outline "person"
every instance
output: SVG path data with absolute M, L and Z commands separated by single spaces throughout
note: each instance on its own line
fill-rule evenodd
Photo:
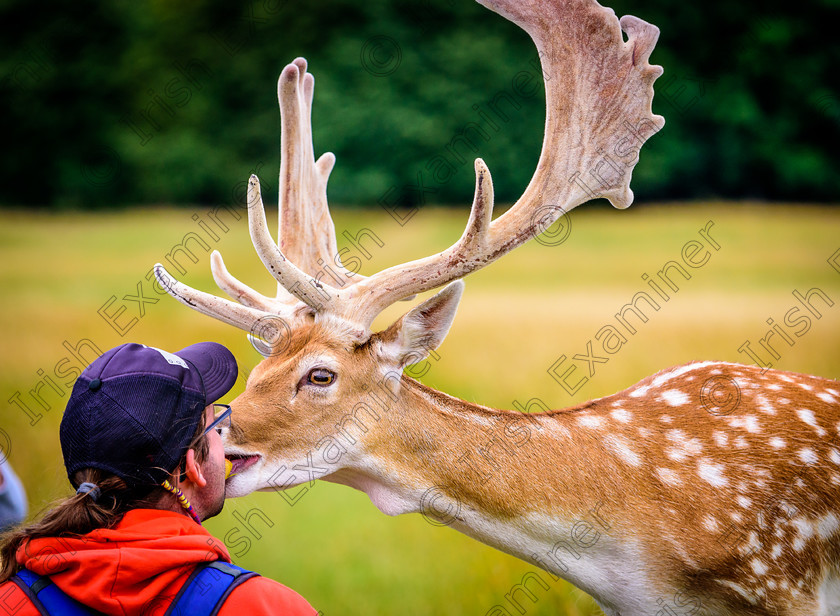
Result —
M 26 494 L 21 482 L 13 470 L 2 449 L 0 449 L 0 533 L 20 523 L 25 519 L 28 512 Z
M 76 493 L 48 511 L 40 521 L 5 534 L 0 545 L 0 613 L 30 616 L 42 613 L 92 613 L 132 615 L 217 613 L 221 616 L 276 614 L 311 615 L 317 613 L 303 597 L 279 583 L 235 567 L 223 542 L 204 529 L 201 522 L 218 514 L 224 506 L 227 473 L 221 434 L 231 426 L 231 407 L 214 403 L 232 388 L 239 370 L 231 352 L 217 343 L 202 342 L 173 353 L 135 343 L 123 344 L 98 357 L 77 379 L 60 424 L 60 442 L 67 474 Z M 69 602 L 70 607 L 56 609 L 56 601 Z M 208 596 L 216 602 L 207 607 Z

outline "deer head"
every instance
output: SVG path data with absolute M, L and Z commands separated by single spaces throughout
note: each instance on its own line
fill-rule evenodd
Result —
M 616 208 L 628 208 L 633 198 L 629 183 L 642 144 L 665 124 L 663 118 L 651 113 L 652 83 L 663 71 L 647 62 L 658 36 L 658 28 L 629 15 L 618 20 L 613 11 L 590 0 L 537 1 L 487 0 L 481 3 L 521 26 L 534 39 L 546 76 L 546 121 L 544 142 L 536 171 L 523 195 L 505 214 L 492 221 L 493 189 L 489 170 L 481 159 L 475 160 L 475 197 L 462 238 L 443 252 L 386 269 L 366 278 L 341 267 L 326 197 L 327 181 L 336 159 L 330 152 L 314 159 L 310 120 L 315 82 L 303 58 L 296 59 L 279 75 L 278 94 L 282 119 L 278 242 L 273 241 L 267 228 L 258 178 L 251 176 L 248 189 L 248 215 L 251 238 L 262 261 L 279 284 L 276 297 L 265 297 L 229 275 L 218 251 L 211 255 L 211 269 L 218 286 L 237 302 L 216 297 L 178 283 L 158 264 L 154 270 L 162 286 L 178 300 L 198 311 L 245 330 L 266 358 L 255 368 L 242 395 L 235 400 L 235 426 L 227 436 L 226 452 L 238 458 L 227 490 L 234 495 L 295 484 L 277 475 L 285 469 L 318 468 L 298 475 L 300 480 L 334 475 L 352 461 L 360 449 L 336 438 L 336 433 L 356 425 L 354 440 L 364 440 L 363 448 L 375 448 L 380 417 L 405 403 L 407 377 L 400 378 L 404 366 L 421 360 L 443 340 L 453 320 L 463 288 L 462 277 L 485 266 L 535 236 L 573 208 L 595 197 L 607 198 Z M 443 290 L 414 308 L 384 331 L 371 332 L 373 318 L 393 303 L 445 285 Z M 279 340 L 272 349 L 264 340 Z

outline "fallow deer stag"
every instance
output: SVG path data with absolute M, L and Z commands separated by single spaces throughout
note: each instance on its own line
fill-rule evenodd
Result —
M 608 615 L 717 614 L 792 615 L 840 613 L 840 385 L 827 379 L 721 362 L 694 363 L 662 371 L 621 392 L 567 409 L 533 415 L 492 409 L 450 397 L 401 374 L 405 366 L 420 360 L 441 343 L 453 320 L 466 276 L 520 245 L 575 206 L 599 196 L 621 209 L 631 205 L 630 177 L 642 144 L 665 123 L 651 111 L 653 83 L 663 70 L 648 63 L 659 29 L 631 15 L 620 19 L 593 0 L 481 0 L 483 4 L 524 28 L 535 41 L 546 75 L 547 114 L 544 143 L 535 174 L 521 198 L 504 215 L 492 220 L 493 191 L 488 167 L 477 159 L 475 198 L 462 238 L 445 251 L 364 277 L 341 266 L 326 198 L 326 183 L 335 159 L 329 152 L 314 161 L 310 122 L 314 82 L 301 58 L 284 68 L 278 86 L 282 117 L 279 240 L 275 244 L 268 231 L 257 178 L 251 176 L 248 197 L 250 234 L 260 258 L 279 284 L 276 298 L 265 297 L 229 275 L 218 252 L 210 258 L 215 280 L 237 303 L 189 288 L 156 266 L 157 279 L 176 299 L 205 314 L 258 335 L 272 325 L 284 329 L 275 347 L 255 339 L 266 358 L 251 372 L 245 392 L 234 400 L 235 422 L 225 435 L 226 453 L 236 472 L 227 482 L 228 495 L 287 488 L 318 478 L 363 490 L 380 510 L 390 515 L 421 511 L 479 540 L 563 577 L 593 596 Z M 370 332 L 374 318 L 392 303 L 447 284 L 443 290 L 414 308 L 384 331 Z

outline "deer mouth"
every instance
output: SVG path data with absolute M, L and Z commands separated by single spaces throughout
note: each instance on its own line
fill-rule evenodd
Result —
M 231 453 L 226 453 L 225 458 L 230 461 L 232 465 L 230 473 L 230 477 L 240 473 L 255 464 L 262 457 L 258 455 L 254 455 Z

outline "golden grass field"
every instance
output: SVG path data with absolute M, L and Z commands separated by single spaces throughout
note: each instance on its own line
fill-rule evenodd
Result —
M 840 209 L 799 205 L 773 206 L 751 203 L 637 204 L 625 211 L 586 205 L 573 212 L 571 233 L 564 243 L 551 247 L 533 241 L 488 268 L 469 277 L 457 320 L 423 382 L 467 400 L 505 409 L 538 398 L 553 409 L 613 393 L 660 369 L 698 359 L 751 362 L 737 350 L 747 339 L 758 349 L 758 340 L 797 303 L 791 292 L 818 288 L 834 302 L 832 308 L 818 303 L 822 316 L 791 346 L 779 342 L 775 367 L 838 379 L 840 368 Z M 80 364 L 62 344 L 74 346 L 86 338 L 103 351 L 122 342 L 135 341 L 173 350 L 204 339 L 229 345 L 247 372 L 259 359 L 242 332 L 188 310 L 167 296 L 156 295 L 145 276 L 187 233 L 194 232 L 223 253 L 230 272 L 268 295 L 274 285 L 251 248 L 244 216 L 236 223 L 222 213 L 230 228 L 226 234 L 215 225 L 216 241 L 200 225 L 212 225 L 207 209 L 140 208 L 113 212 L 46 214 L 4 210 L 0 230 L 3 300 L 0 306 L 3 347 L 0 375 L 4 405 L 0 421 L 0 444 L 27 486 L 33 516 L 52 499 L 70 494 L 60 452 L 58 425 L 72 378 L 59 379 L 54 370 Z M 279 494 L 263 493 L 228 502 L 222 515 L 206 523 L 209 530 L 227 542 L 237 562 L 296 589 L 327 615 L 380 614 L 486 615 L 498 604 L 511 614 L 520 614 L 504 596 L 533 567 L 415 515 L 386 518 L 362 494 L 334 484 L 318 483 L 292 507 Z M 648 290 L 642 274 L 656 275 L 666 262 L 681 259 L 681 251 L 712 220 L 710 234 L 720 246 L 672 295 L 573 397 L 547 373 L 557 358 L 582 353 L 594 336 L 637 291 Z M 426 207 L 402 227 L 383 210 L 339 210 L 333 215 L 338 233 L 371 229 L 384 245 L 364 240 L 370 259 L 341 239 L 363 262 L 363 274 L 445 248 L 460 235 L 468 211 Z M 591 599 L 561 581 L 545 591 L 535 586 L 536 604 L 520 597 L 524 614 L 599 614 Z M 198 264 L 182 257 L 185 283 L 214 291 L 207 252 L 194 241 Z M 145 296 L 159 300 L 139 312 L 137 303 L 122 298 L 136 294 L 139 282 Z M 47 375 L 59 391 L 42 384 L 39 390 L 49 411 L 39 407 L 30 394 Z M 379 318 L 383 327 L 409 305 L 402 303 Z M 42 416 L 34 425 L 19 403 Z M 110 314 L 122 336 L 99 313 Z M 240 379 L 231 399 L 245 387 Z M 552 469 L 534 468 L 535 477 Z

